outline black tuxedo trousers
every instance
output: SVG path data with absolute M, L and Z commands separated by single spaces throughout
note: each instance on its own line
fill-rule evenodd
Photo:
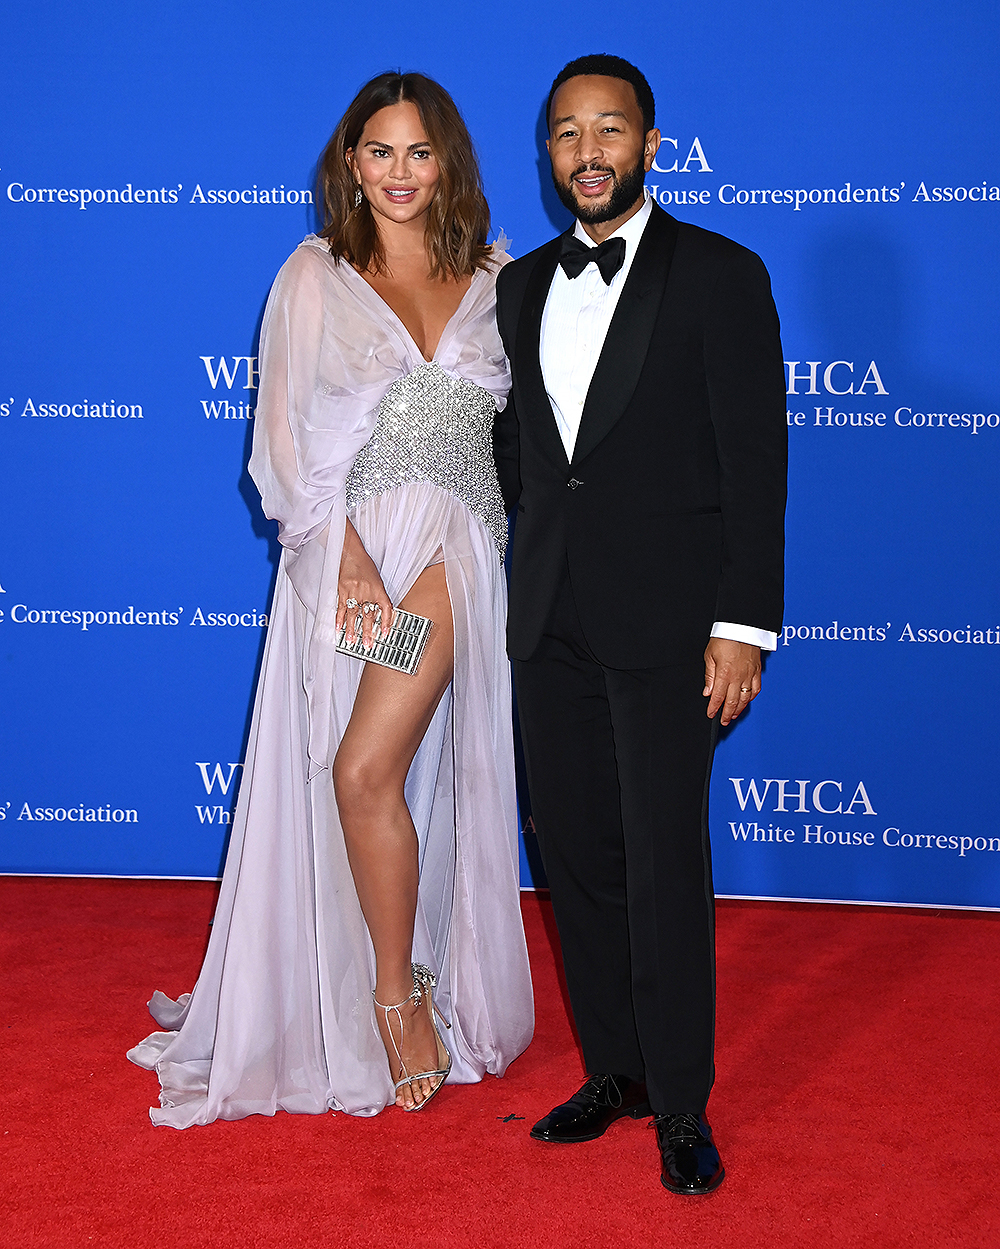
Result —
M 588 1071 L 622 1074 L 646 1082 L 654 1112 L 700 1112 L 705 1108 L 714 1077 L 714 911 L 707 819 L 708 785 L 717 727 L 707 716 L 702 660 L 646 669 L 611 669 L 596 659 L 582 628 L 567 568 L 554 599 L 544 634 L 532 658 L 513 662 L 534 822 L 550 886 L 572 1005 Z

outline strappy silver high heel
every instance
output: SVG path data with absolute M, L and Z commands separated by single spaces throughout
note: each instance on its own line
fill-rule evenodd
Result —
M 415 1080 L 439 1078 L 431 1093 L 420 1102 L 405 1108 L 409 1113 L 423 1109 L 442 1087 L 452 1067 L 452 1057 L 443 1042 L 434 1019 L 435 1011 L 447 1029 L 451 1027 L 433 1001 L 432 991 L 436 986 L 436 978 L 427 966 L 420 964 L 411 964 L 414 988 L 410 995 L 397 1004 L 386 1006 L 376 1001 L 373 990 L 373 1004 L 384 1013 L 386 1025 L 403 1077 L 395 1083 L 394 1091 L 398 1093 L 399 1089 Z M 412 1074 L 408 1073 L 395 1039 L 389 1019 L 390 1012 L 395 1012 L 399 1027 L 401 1043 L 403 1034 L 403 1019 L 399 1009 L 409 1002 L 413 1002 L 419 1010 L 426 995 L 427 1009 L 437 1042 L 439 1069 Z

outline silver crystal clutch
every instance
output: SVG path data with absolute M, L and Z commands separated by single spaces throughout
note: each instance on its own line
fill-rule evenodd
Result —
M 424 650 L 432 623 L 430 619 L 396 608 L 390 630 L 368 648 L 364 647 L 361 640 L 362 613 L 359 611 L 355 621 L 355 640 L 351 643 L 346 642 L 346 623 L 339 633 L 335 648 L 339 652 L 370 662 L 379 664 L 409 675 L 415 673 Z M 375 619 L 376 630 L 380 625 L 381 613 L 377 611 Z

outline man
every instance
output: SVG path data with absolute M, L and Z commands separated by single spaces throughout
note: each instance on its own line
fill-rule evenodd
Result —
M 548 100 L 549 151 L 556 190 L 576 219 L 575 228 L 500 271 L 497 318 L 513 371 L 512 401 L 496 425 L 497 462 L 508 507 L 517 506 L 508 628 L 534 818 L 561 938 L 569 990 L 589 1077 L 579 1092 L 536 1124 L 531 1135 L 546 1142 L 580 1142 L 598 1138 L 617 1118 L 655 1116 L 663 1185 L 679 1194 L 709 1193 L 725 1174 L 704 1113 L 714 1076 L 714 908 L 707 827 L 708 784 L 717 728 L 737 717 L 760 691 L 761 647 L 773 649 L 781 622 L 786 443 L 784 379 L 778 325 L 766 271 L 758 257 L 730 240 L 675 220 L 644 196 L 644 180 L 660 145 L 650 87 L 637 68 L 617 57 L 596 54 L 570 62 L 556 78 Z

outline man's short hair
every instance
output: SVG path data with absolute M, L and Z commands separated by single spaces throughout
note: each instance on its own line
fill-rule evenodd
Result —
M 551 110 L 554 97 L 559 87 L 571 78 L 583 75 L 600 75 L 619 79 L 632 84 L 643 118 L 644 132 L 648 133 L 655 126 L 655 106 L 653 93 L 647 80 L 638 68 L 622 58 L 610 54 L 602 53 L 583 56 L 571 61 L 562 69 L 553 81 L 546 104 L 546 126 L 551 129 Z

